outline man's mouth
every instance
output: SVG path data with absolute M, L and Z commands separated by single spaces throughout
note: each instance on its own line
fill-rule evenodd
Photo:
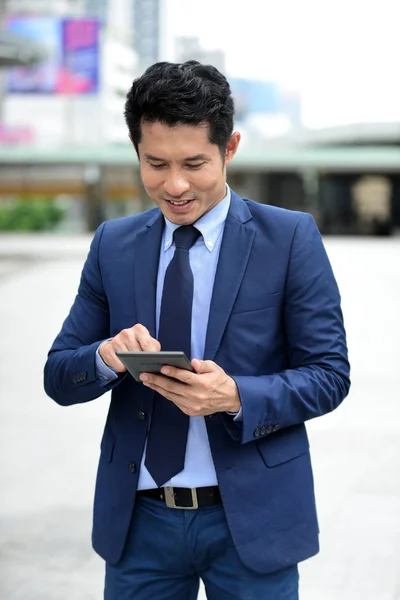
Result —
M 175 201 L 169 200 L 167 199 L 166 201 L 174 206 L 183 206 L 188 204 L 194 200 L 192 199 L 185 200 L 179 201 Z

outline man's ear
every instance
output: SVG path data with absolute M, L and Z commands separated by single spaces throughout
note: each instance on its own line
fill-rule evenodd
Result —
M 227 145 L 225 153 L 225 165 L 228 165 L 234 157 L 238 148 L 241 138 L 241 136 L 239 132 L 234 132 L 231 137 Z

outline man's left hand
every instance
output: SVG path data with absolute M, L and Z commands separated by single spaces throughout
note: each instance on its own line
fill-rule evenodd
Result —
M 143 384 L 149 387 L 174 403 L 181 411 L 190 416 L 205 416 L 219 412 L 226 412 L 237 413 L 242 408 L 237 387 L 235 382 L 225 371 L 212 361 L 205 361 L 193 359 L 191 363 L 196 373 L 170 366 L 164 366 L 161 370 L 162 376 L 150 373 L 142 373 L 140 377 Z

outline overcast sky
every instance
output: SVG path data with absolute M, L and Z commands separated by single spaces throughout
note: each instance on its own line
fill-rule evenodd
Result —
M 303 96 L 303 119 L 306 125 L 313 127 L 368 121 L 400 121 L 400 0 L 336 0 L 332 2 L 319 0 L 164 0 L 164 11 L 162 21 L 164 33 L 163 58 L 174 60 L 173 37 L 184 35 L 199 36 L 203 46 L 209 49 L 222 48 L 226 53 L 227 76 L 276 80 L 287 86 L 300 89 Z

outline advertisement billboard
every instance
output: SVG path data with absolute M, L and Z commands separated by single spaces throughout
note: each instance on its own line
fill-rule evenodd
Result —
M 6 89 L 7 93 L 52 94 L 96 94 L 99 90 L 100 49 L 99 44 L 99 22 L 94 19 L 59 19 L 51 17 L 18 17 L 7 20 L 7 29 L 42 45 L 46 53 L 46 60 L 32 67 L 15 67 L 9 69 L 6 78 Z

